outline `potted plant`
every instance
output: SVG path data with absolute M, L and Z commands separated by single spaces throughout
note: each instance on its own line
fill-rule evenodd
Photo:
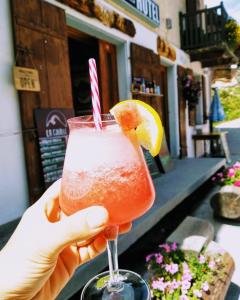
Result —
M 203 252 L 198 255 L 194 252 L 185 252 L 180 249 L 176 243 L 166 243 L 159 246 L 159 251 L 150 254 L 146 256 L 146 260 L 148 273 L 148 280 L 151 292 L 152 299 L 157 300 L 188 300 L 211 299 L 211 294 L 212 288 L 217 278 L 221 278 L 225 271 L 224 256 L 220 253 L 213 255 L 207 255 Z
M 189 108 L 192 109 L 198 104 L 200 95 L 201 87 L 201 86 L 200 82 L 195 79 L 193 75 L 189 74 L 189 73 L 187 70 L 182 80 L 183 90 L 183 95 L 185 100 L 188 101 Z
M 216 184 L 220 185 L 221 187 L 218 192 L 213 195 L 210 201 L 210 203 L 214 211 L 215 215 L 226 218 L 233 219 L 240 219 L 240 162 L 236 161 L 233 165 L 226 168 L 221 172 L 216 173 L 212 178 L 212 181 Z

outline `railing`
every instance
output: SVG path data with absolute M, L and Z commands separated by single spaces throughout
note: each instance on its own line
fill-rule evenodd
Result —
M 196 11 L 194 14 L 184 14 L 180 12 L 180 26 L 181 44 L 181 48 L 185 50 L 189 50 L 203 47 L 216 45 L 220 43 L 224 40 L 225 36 L 225 25 L 228 19 L 228 15 L 223 5 L 223 1 L 219 6 L 204 9 Z

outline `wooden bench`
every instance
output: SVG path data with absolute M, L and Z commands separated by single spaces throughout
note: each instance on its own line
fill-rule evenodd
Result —
M 212 240 L 214 235 L 214 230 L 212 225 L 208 221 L 193 217 L 188 216 L 184 220 L 171 235 L 167 239 L 168 242 L 175 242 L 179 243 L 181 249 L 185 251 L 193 251 L 197 254 L 204 249 L 205 255 L 214 255 L 218 253 L 223 254 L 223 258 L 225 267 L 224 273 L 222 274 L 221 278 L 216 277 L 215 281 L 210 287 L 210 294 L 203 295 L 203 300 L 224 300 L 225 297 L 230 284 L 231 280 L 235 267 L 234 261 L 229 253 L 224 250 L 221 246 Z

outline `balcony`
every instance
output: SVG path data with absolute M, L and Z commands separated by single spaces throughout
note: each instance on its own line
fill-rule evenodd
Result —
M 191 14 L 186 14 L 180 13 L 180 26 L 181 44 L 181 48 L 187 52 L 190 56 L 192 61 L 201 61 L 203 67 L 208 67 L 223 66 L 239 62 L 238 58 L 228 46 L 226 42 L 226 28 L 225 26 L 229 18 L 222 2 L 219 6 L 199 10 Z

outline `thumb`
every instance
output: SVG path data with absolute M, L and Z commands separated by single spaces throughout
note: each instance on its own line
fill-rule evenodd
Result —
M 52 233 L 53 240 L 51 240 L 51 245 L 53 242 L 52 248 L 54 252 L 58 252 L 67 246 L 75 242 L 79 242 L 90 239 L 102 231 L 106 227 L 108 220 L 108 212 L 104 207 L 100 206 L 91 206 L 76 213 L 70 216 L 65 217 L 58 222 L 51 224 L 54 226 L 53 235 Z

